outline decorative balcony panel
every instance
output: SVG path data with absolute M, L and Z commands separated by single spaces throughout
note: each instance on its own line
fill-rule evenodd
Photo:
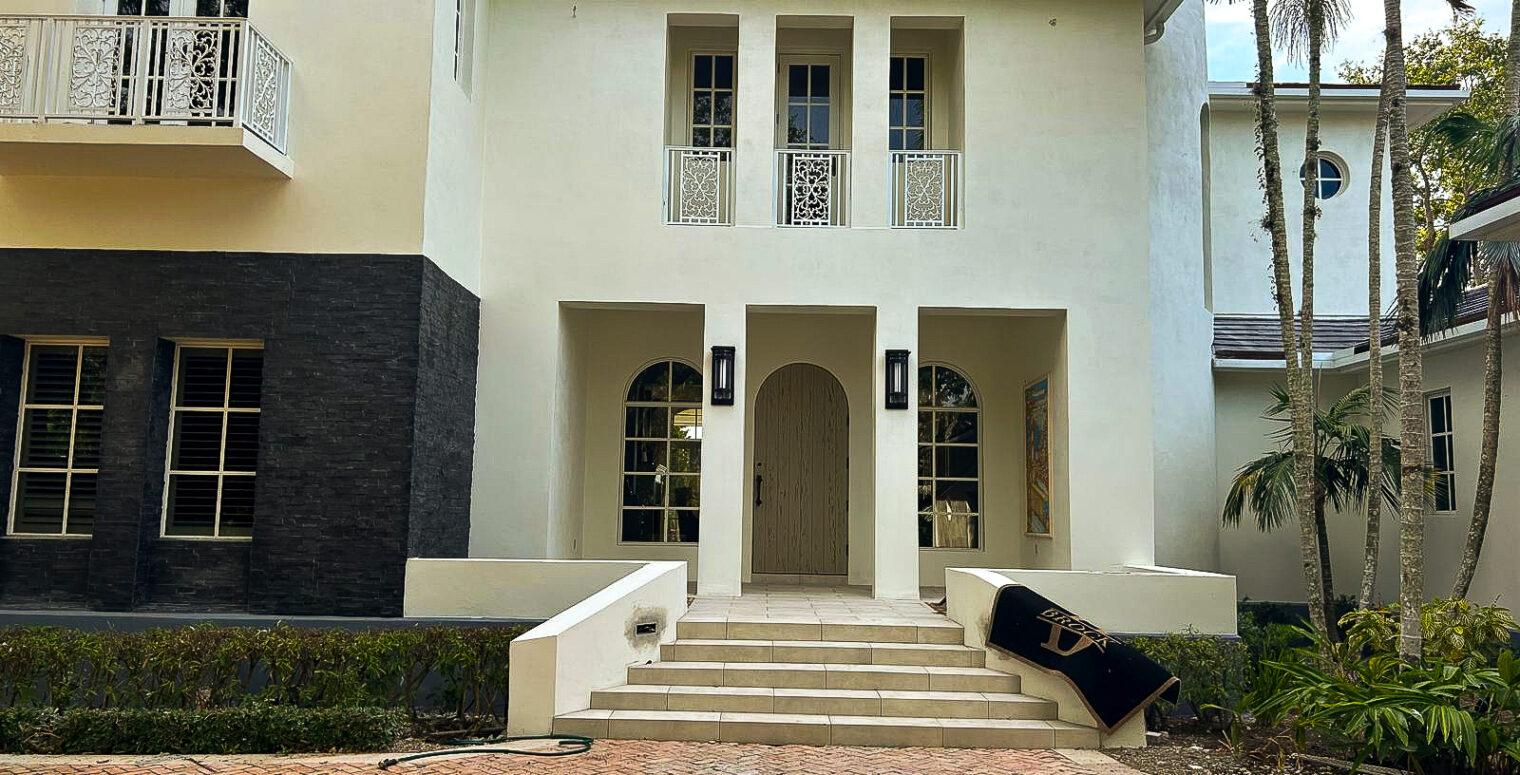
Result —
M 285 152 L 287 107 L 291 69 L 290 61 L 244 19 L 126 17 L 98 16 L 0 16 L 0 119 L 8 122 L 146 124 L 245 128 L 280 152 Z
M 955 151 L 892 151 L 890 163 L 892 206 L 892 226 L 900 228 L 956 228 L 961 225 L 962 155 Z
M 733 225 L 733 150 L 725 148 L 667 147 L 666 152 L 666 188 L 664 200 L 666 224 L 693 225 Z
M 837 150 L 814 150 L 780 149 L 776 151 L 777 166 L 776 223 L 782 226 L 847 226 L 847 200 L 849 172 L 849 152 Z

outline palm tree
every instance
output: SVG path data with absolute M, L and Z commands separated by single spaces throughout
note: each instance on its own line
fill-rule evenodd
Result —
M 1452 597 L 1461 598 L 1467 596 L 1480 557 L 1491 510 L 1493 486 L 1497 460 L 1502 390 L 1502 325 L 1504 316 L 1520 313 L 1520 246 L 1513 243 L 1451 241 L 1443 234 L 1427 256 L 1420 279 L 1421 323 L 1426 334 L 1450 328 L 1471 281 L 1478 275 L 1487 285 L 1483 420 L 1479 469 L 1472 516 L 1461 562 L 1453 586 Z M 1520 0 L 1514 0 L 1506 66 L 1507 116 L 1494 123 L 1485 121 L 1466 111 L 1456 111 L 1437 121 L 1435 133 L 1451 147 L 1477 161 L 1502 186 L 1516 183 L 1520 158 Z M 1474 194 L 1468 201 L 1481 204 L 1483 197 Z M 1454 215 L 1457 219 L 1468 214 L 1465 208 Z
M 1387 112 L 1386 92 L 1381 92 L 1378 106 L 1369 179 L 1369 214 L 1368 225 L 1369 269 L 1368 276 L 1369 298 L 1369 352 L 1368 387 L 1372 395 L 1383 395 L 1381 276 L 1381 215 L 1382 171 L 1386 138 Z M 1382 499 L 1374 498 L 1366 500 L 1366 521 L 1363 570 L 1358 599 L 1358 609 L 1369 610 L 1373 603 L 1380 557 Z M 1383 443 L 1384 402 L 1371 402 L 1369 415 L 1370 447 L 1381 447 Z M 1374 481 L 1382 480 L 1384 473 L 1382 456 L 1373 456 L 1369 462 L 1369 478 Z
M 1373 389 L 1364 385 L 1350 392 L 1326 408 L 1314 412 L 1313 483 L 1310 495 L 1318 526 L 1324 526 L 1327 503 L 1342 512 L 1359 508 L 1368 499 L 1369 482 L 1378 482 L 1382 497 L 1369 499 L 1385 502 L 1395 509 L 1399 502 L 1399 443 L 1375 433 L 1360 419 L 1371 416 L 1378 404 L 1390 404 L 1394 398 L 1392 391 L 1382 391 L 1383 401 L 1372 403 Z M 1277 448 L 1243 465 L 1236 474 L 1224 504 L 1221 521 L 1227 526 L 1238 527 L 1247 508 L 1254 514 L 1257 528 L 1267 533 L 1295 519 L 1298 490 L 1293 472 L 1290 423 L 1268 435 L 1277 442 Z M 1292 399 L 1282 387 L 1272 388 L 1273 403 L 1262 413 L 1264 418 L 1286 424 Z M 1326 530 L 1318 536 L 1320 572 L 1325 580 L 1328 598 L 1334 594 Z M 1376 443 L 1382 454 L 1371 456 L 1367 453 Z

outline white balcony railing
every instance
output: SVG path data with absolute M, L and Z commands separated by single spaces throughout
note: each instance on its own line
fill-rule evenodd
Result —
M 242 19 L 92 16 L 32 16 L 0 15 L 0 120 L 200 125 L 245 127 L 283 153 L 285 149 L 291 62 L 271 43 Z
M 726 148 L 666 147 L 664 210 L 666 224 L 733 225 L 733 151 Z
M 899 228 L 956 228 L 961 225 L 962 199 L 962 157 L 959 151 L 892 151 L 890 161 L 892 202 L 892 226 Z
M 849 170 L 849 151 L 828 150 L 777 149 L 776 154 L 776 224 L 782 226 L 846 226 Z

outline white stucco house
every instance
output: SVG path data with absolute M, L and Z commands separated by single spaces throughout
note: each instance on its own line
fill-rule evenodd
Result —
M 1233 469 L 1262 448 L 1264 389 L 1275 379 L 1269 341 L 1252 325 L 1272 313 L 1247 86 L 1208 81 L 1201 0 L 835 2 L 595 0 L 563 4 L 506 0 L 0 0 L 0 411 L 17 413 L 0 439 L 8 533 L 0 545 L 0 598 L 6 605 L 399 615 L 410 557 L 684 562 L 699 595 L 732 597 L 757 580 L 852 585 L 889 600 L 946 585 L 946 568 L 1104 571 L 1163 567 L 1236 576 L 1239 597 L 1298 599 L 1293 537 L 1220 529 L 1219 507 Z M 1348 322 L 1321 362 L 1323 394 L 1359 380 L 1353 320 L 1366 317 L 1364 193 L 1375 93 L 1326 90 L 1324 202 L 1317 276 L 1319 313 Z M 1432 352 L 1426 381 L 1450 399 L 1455 501 L 1431 526 L 1431 584 L 1456 562 L 1476 452 L 1478 359 L 1460 336 Z M 1517 477 L 1501 475 L 1490 553 L 1514 553 Z M 1297 168 L 1302 89 L 1283 88 L 1285 160 Z M 1424 121 L 1464 98 L 1456 89 L 1412 91 L 1411 120 Z M 1334 519 L 1337 570 L 1359 568 L 1357 519 Z M 1474 595 L 1514 597 L 1520 582 L 1497 561 L 1482 569 Z M 222 434 L 195 448 L 198 412 L 216 410 Z M 1229 346 L 1240 330 L 1257 345 L 1244 355 Z

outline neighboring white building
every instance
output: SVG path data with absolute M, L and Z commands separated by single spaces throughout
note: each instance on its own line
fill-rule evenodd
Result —
M 0 441 L 27 460 L 26 412 L 41 410 L 20 378 L 40 346 L 109 347 L 104 407 L 104 438 L 105 457 L 92 468 L 15 469 L 2 494 L 24 525 L 0 545 L 0 601 L 117 608 L 200 606 L 292 612 L 396 612 L 405 556 L 685 560 L 701 594 L 735 594 L 750 579 L 792 577 L 871 586 L 878 598 L 913 597 L 952 567 L 1082 569 L 1161 565 L 1239 573 L 1243 595 L 1291 600 L 1295 588 L 1272 538 L 1219 531 L 1220 482 L 1257 444 L 1245 418 L 1267 378 L 1211 353 L 1218 316 L 1271 313 L 1249 110 L 1242 85 L 1208 84 L 1201 0 L 1116 0 L 1048 5 L 977 0 L 743 0 L 722 6 L 634 0 L 550 4 L 515 0 L 247 0 L 0 0 L 0 118 L 0 168 L 1 300 L 0 383 L 24 433 Z M 256 470 L 213 469 L 218 482 L 258 473 L 246 514 L 225 515 L 220 495 L 186 536 L 194 504 L 178 494 L 181 399 L 176 364 L 210 346 L 259 352 L 265 366 Z M 1320 314 L 1365 316 L 1364 171 L 1372 112 L 1364 92 L 1329 90 L 1324 135 L 1346 193 L 1326 201 L 1318 269 Z M 38 473 L 101 483 L 92 532 L 68 529 L 69 499 L 33 485 Z M 1461 99 L 1455 91 L 1412 94 L 1416 122 Z M 389 308 L 366 305 L 415 275 L 414 293 Z M 1284 159 L 1295 159 L 1294 105 L 1285 97 Z M 169 21 L 214 12 L 233 21 Z

